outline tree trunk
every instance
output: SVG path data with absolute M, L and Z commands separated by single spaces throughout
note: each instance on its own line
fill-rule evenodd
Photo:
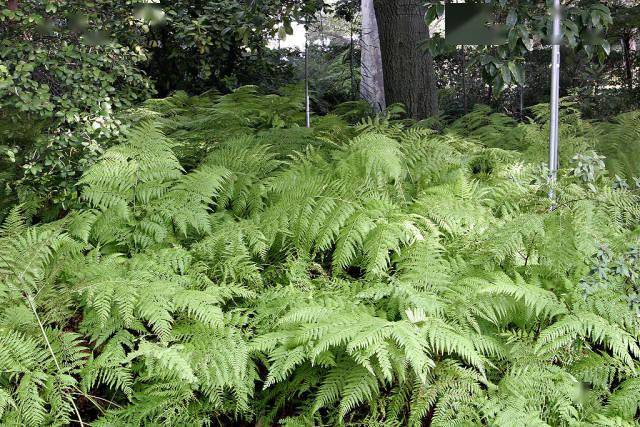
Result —
M 18 8 L 18 0 L 8 0 L 8 8 L 13 11 L 16 11 Z
M 424 20 L 426 9 L 423 0 L 374 0 L 375 9 L 380 39 L 386 100 L 388 104 L 400 102 L 406 105 L 409 115 L 415 119 L 421 119 L 438 113 L 438 105 L 436 83 L 433 65 L 433 60 L 430 53 L 420 45 L 429 39 L 429 30 Z
M 373 0 L 362 0 L 361 6 L 362 16 L 361 57 L 361 76 L 360 91 L 362 99 L 368 101 L 372 106 L 375 112 L 380 112 L 386 108 L 382 61 L 378 31 L 378 26 L 373 4 Z

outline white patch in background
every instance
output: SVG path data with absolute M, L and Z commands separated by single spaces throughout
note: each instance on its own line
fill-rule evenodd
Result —
M 305 48 L 305 32 L 304 25 L 297 23 L 292 23 L 293 35 L 287 35 L 283 40 L 279 40 L 278 35 L 272 40 L 270 41 L 269 46 L 274 49 L 279 47 L 284 48 L 296 48 L 302 50 Z M 336 3 L 336 0 L 327 0 L 326 3 L 331 4 Z M 323 42 L 328 43 L 330 39 L 328 39 Z
M 305 48 L 305 30 L 303 24 L 294 23 L 292 25 L 293 31 L 293 35 L 288 35 L 281 41 L 277 35 L 269 44 L 271 48 L 276 48 L 280 47 L 283 48 L 297 48 L 301 50 Z

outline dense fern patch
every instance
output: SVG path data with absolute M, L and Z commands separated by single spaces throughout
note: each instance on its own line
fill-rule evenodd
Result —
M 526 146 L 500 144 L 495 124 L 474 124 L 472 115 L 442 133 L 377 118 L 349 128 L 335 115 L 318 119 L 315 131 L 297 127 L 296 106 L 279 97 L 262 98 L 249 87 L 231 96 L 261 103 L 258 109 L 231 108 L 246 101 L 210 94 L 200 98 L 177 97 L 149 103 L 124 144 L 110 148 L 79 182 L 84 206 L 55 223 L 29 226 L 17 205 L 0 229 L 0 420 L 7 425 L 66 425 L 77 421 L 96 426 L 178 425 L 368 425 L 612 426 L 637 425 L 640 397 L 640 284 L 640 202 L 639 185 L 627 173 L 611 174 L 597 153 L 598 140 L 564 127 L 575 136 L 562 155 L 575 161 L 562 171 L 552 206 L 544 169 L 534 158 L 545 124 L 503 124 L 507 134 L 529 141 Z M 609 166 L 628 167 L 614 157 Z

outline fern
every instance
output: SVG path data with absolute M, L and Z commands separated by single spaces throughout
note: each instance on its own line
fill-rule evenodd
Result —
M 547 122 L 535 107 L 531 121 L 519 124 L 481 107 L 440 133 L 395 118 L 396 108 L 348 127 L 336 116 L 316 117 L 312 129 L 298 127 L 304 118 L 300 94 L 291 88 L 275 96 L 262 96 L 256 87 L 245 87 L 225 96 L 211 92 L 194 98 L 179 92 L 166 99 L 150 101 L 131 115 L 134 122 L 121 143 L 108 149 L 77 183 L 83 196 L 65 218 L 46 224 L 32 224 L 26 204 L 11 209 L 0 229 L 0 423 L 8 425 L 237 425 L 339 425 L 406 426 L 637 425 L 640 313 L 639 196 L 629 177 L 631 166 L 607 149 L 633 140 L 632 114 L 607 125 L 585 122 L 570 104 L 562 107 L 563 150 L 554 206 L 549 203 L 547 178 L 538 164 L 543 157 Z M 585 180 L 569 168 L 568 159 L 595 149 L 610 156 L 606 166 L 620 177 L 601 169 Z M 608 146 L 602 132 L 613 136 Z

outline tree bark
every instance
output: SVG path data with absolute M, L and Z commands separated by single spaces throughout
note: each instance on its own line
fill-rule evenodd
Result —
M 386 100 L 388 104 L 400 102 L 406 105 L 408 113 L 411 117 L 418 120 L 438 113 L 438 104 L 436 84 L 432 55 L 420 45 L 429 39 L 429 30 L 423 19 L 427 9 L 422 0 L 374 0 L 375 12 L 378 24 L 382 59 Z
M 373 0 L 362 0 L 361 4 L 362 22 L 361 49 L 361 80 L 360 93 L 362 98 L 371 104 L 375 112 L 380 112 L 386 108 L 382 60 L 378 30 L 378 26 L 374 9 Z
M 18 0 L 8 0 L 8 7 L 9 9 L 14 11 L 18 9 Z

